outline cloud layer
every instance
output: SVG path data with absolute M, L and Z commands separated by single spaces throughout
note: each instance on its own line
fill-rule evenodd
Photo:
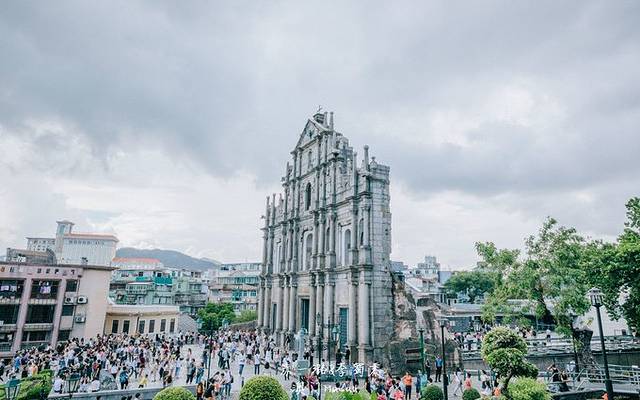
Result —
M 518 246 L 548 214 L 593 236 L 609 238 L 617 234 L 624 218 L 624 201 L 640 189 L 640 28 L 637 23 L 640 5 L 635 2 L 484 2 L 480 3 L 434 2 L 300 4 L 293 2 L 264 3 L 86 2 L 66 1 L 47 8 L 35 2 L 7 2 L 0 17 L 0 180 L 0 246 L 21 246 L 25 235 L 51 234 L 55 218 L 74 218 L 83 229 L 115 231 L 125 245 L 165 247 L 229 261 L 260 258 L 259 218 L 265 196 L 275 190 L 303 123 L 319 104 L 336 112 L 336 126 L 358 147 L 369 144 L 375 157 L 392 167 L 393 257 L 414 264 L 425 254 L 435 254 L 453 268 L 474 263 L 473 241 L 492 240 L 503 246 Z

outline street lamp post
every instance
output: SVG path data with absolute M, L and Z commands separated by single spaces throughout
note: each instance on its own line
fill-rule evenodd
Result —
M 613 389 L 612 382 L 610 378 L 608 362 L 603 332 L 600 308 L 602 305 L 602 292 L 596 288 L 592 288 L 588 293 L 591 303 L 596 309 L 596 312 L 598 323 L 600 339 L 603 357 L 605 372 L 605 385 L 608 399 L 613 400 L 613 396 L 614 394 Z
M 16 400 L 19 392 L 20 391 L 21 381 L 20 379 L 11 379 L 5 386 L 4 388 L 5 392 L 5 399 L 8 400 Z
M 77 373 L 72 373 L 67 379 L 67 390 L 69 394 L 69 398 L 71 399 L 74 393 L 78 391 L 80 380 L 80 375 Z
M 445 318 L 441 319 L 440 320 L 441 335 L 442 351 L 442 370 L 443 388 L 444 400 L 448 400 L 448 381 L 446 371 L 446 359 L 445 340 L 445 336 L 444 331 L 446 326 L 447 328 L 448 320 Z
M 420 372 L 424 371 L 425 367 L 425 358 L 424 339 L 424 335 L 423 337 L 424 330 L 423 328 L 419 328 L 420 340 L 420 347 L 421 361 L 421 365 Z

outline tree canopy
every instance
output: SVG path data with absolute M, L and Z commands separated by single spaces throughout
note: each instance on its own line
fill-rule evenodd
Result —
M 207 303 L 206 306 L 198 311 L 198 315 L 202 322 L 202 331 L 207 332 L 219 330 L 225 320 L 229 323 L 234 322 L 236 316 L 234 310 L 233 304 L 229 303 Z
M 495 287 L 498 275 L 494 273 L 481 270 L 475 270 L 471 271 L 462 271 L 456 273 L 448 279 L 444 286 L 448 296 L 453 297 L 460 293 L 466 294 L 469 298 L 469 302 L 474 303 L 478 297 L 491 293 Z
M 481 348 L 481 353 L 484 360 L 499 377 L 502 393 L 507 399 L 511 398 L 508 392 L 509 382 L 514 377 L 529 377 L 533 378 L 537 377 L 538 369 L 532 364 L 526 361 L 527 347 L 526 342 L 515 332 L 507 328 L 502 327 L 498 327 L 493 329 L 484 336 Z
M 550 324 L 555 323 L 561 328 L 569 329 L 573 323 L 570 314 L 581 315 L 588 311 L 589 303 L 585 295 L 591 286 L 584 266 L 584 239 L 572 228 L 558 226 L 556 219 L 548 218 L 537 235 L 528 237 L 525 242 L 525 251 L 523 256 L 516 250 L 497 250 L 493 243 L 480 243 L 476 246 L 486 268 L 498 274 L 502 277 L 486 303 L 484 311 L 485 318 L 493 320 L 498 312 L 510 319 L 523 321 L 525 316 L 533 313 L 542 321 Z M 512 300 L 523 300 L 526 302 L 516 302 Z

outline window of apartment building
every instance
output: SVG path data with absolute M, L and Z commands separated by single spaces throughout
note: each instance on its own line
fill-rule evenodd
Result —
M 25 281 L 19 280 L 0 280 L 0 298 L 17 298 L 21 297 L 23 290 L 23 282 Z
M 138 327 L 138 331 L 140 334 L 144 334 L 145 332 L 145 320 L 140 320 L 139 323 Z
M 0 321 L 2 321 L 6 324 L 16 324 L 19 311 L 19 304 L 13 305 L 0 305 Z
M 55 305 L 29 305 L 27 310 L 26 323 L 52 323 L 55 309 Z
M 66 283 L 65 292 L 76 292 L 78 288 L 78 281 L 76 280 L 67 280 Z
M 62 310 L 62 316 L 73 316 L 75 307 L 74 305 L 63 305 Z
M 58 336 L 58 342 L 64 341 L 68 341 L 70 336 L 71 330 L 60 330 Z
M 130 321 L 128 320 L 124 320 L 123 322 L 123 326 L 122 333 L 129 333 L 129 329 Z
M 155 329 L 155 319 L 154 321 L 153 319 L 149 321 L 149 333 L 154 333 Z
M 173 318 L 170 320 L 170 324 L 169 333 L 174 333 L 175 329 L 175 319 Z
M 160 328 L 160 332 L 165 332 L 166 330 L 166 319 L 161 319 Z
M 120 320 L 113 320 L 112 323 L 111 333 L 118 333 L 119 321 Z
M 34 280 L 32 284 L 31 293 L 31 298 L 48 299 L 57 297 L 59 285 L 59 281 L 49 280 Z
M 25 342 L 44 341 L 48 340 L 47 336 L 50 332 L 42 331 L 24 331 L 22 337 L 22 341 Z

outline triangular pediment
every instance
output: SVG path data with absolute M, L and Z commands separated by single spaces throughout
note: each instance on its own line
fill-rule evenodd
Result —
M 313 142 L 318 135 L 322 132 L 329 130 L 319 123 L 312 119 L 308 119 L 300 135 L 294 150 L 306 146 L 309 142 Z

